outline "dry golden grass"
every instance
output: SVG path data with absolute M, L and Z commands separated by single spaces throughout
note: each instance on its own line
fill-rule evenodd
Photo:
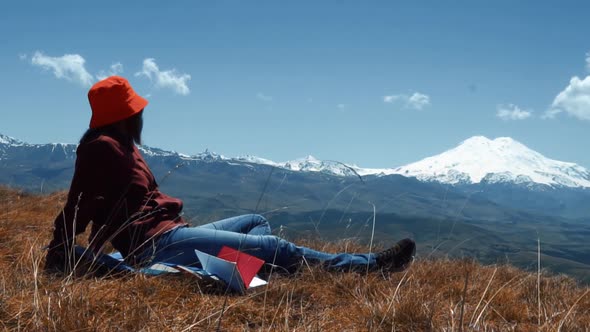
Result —
M 65 194 L 60 193 L 42 196 L 28 195 L 0 187 L 0 327 L 6 330 L 33 331 L 220 331 L 452 331 L 588 331 L 590 327 L 590 290 L 567 277 L 541 276 L 539 303 L 537 275 L 509 266 L 483 266 L 468 260 L 418 260 L 406 273 L 386 274 L 327 273 L 316 267 L 306 268 L 295 278 L 273 275 L 267 287 L 256 289 L 244 296 L 225 296 L 204 291 L 204 285 L 191 278 L 130 276 L 126 277 L 61 279 L 45 275 L 40 270 L 44 255 L 42 248 L 49 241 L 52 220 L 64 204 Z M 352 243 L 306 244 L 326 250 L 363 250 Z

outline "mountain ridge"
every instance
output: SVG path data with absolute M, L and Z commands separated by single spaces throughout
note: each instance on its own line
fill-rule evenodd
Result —
M 574 163 L 550 159 L 509 137 L 499 137 L 492 140 L 482 136 L 474 136 L 465 140 L 455 147 L 436 155 L 402 166 L 391 168 L 366 168 L 329 160 L 320 160 L 310 155 L 285 162 L 276 162 L 268 159 L 250 155 L 228 157 L 207 150 L 201 153 L 190 155 L 147 146 L 139 146 L 140 151 L 147 157 L 176 157 L 183 161 L 212 160 L 266 165 L 298 172 L 318 172 L 338 176 L 383 176 L 396 174 L 408 177 L 414 177 L 423 182 L 436 182 L 453 185 L 488 183 L 510 183 L 532 187 L 542 185 L 553 187 L 590 188 L 590 171 L 583 167 Z M 58 146 L 65 150 L 75 150 L 76 144 L 53 143 L 45 144 L 29 144 L 14 138 L 0 134 L 0 159 L 6 154 L 6 148 L 2 149 L 2 145 L 10 147 L 39 147 L 51 145 L 54 149 Z

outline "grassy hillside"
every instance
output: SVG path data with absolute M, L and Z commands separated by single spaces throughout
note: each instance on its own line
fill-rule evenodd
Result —
M 305 268 L 295 277 L 272 275 L 268 287 L 253 290 L 245 296 L 224 295 L 197 280 L 184 277 L 148 277 L 140 276 L 104 278 L 80 277 L 63 280 L 45 275 L 39 270 L 44 256 L 42 248 L 49 240 L 52 220 L 64 203 L 65 195 L 61 193 L 42 196 L 28 195 L 0 187 L 0 326 L 6 330 L 43 331 L 89 330 L 106 331 L 120 330 L 195 331 L 232 331 L 255 330 L 282 331 L 420 331 L 435 330 L 457 331 L 470 329 L 479 330 L 554 331 L 586 331 L 590 325 L 590 289 L 565 276 L 551 276 L 523 271 L 508 265 L 483 266 L 472 261 L 443 258 L 427 259 L 420 257 L 406 273 L 392 274 L 327 273 L 316 267 Z M 323 243 L 294 239 L 300 243 L 329 251 L 365 251 L 359 244 L 348 242 Z M 531 265 L 536 264 L 536 257 L 531 256 Z
M 377 213 L 375 222 L 374 243 L 387 244 L 395 238 L 412 237 L 419 243 L 418 256 L 426 257 L 474 258 L 486 264 L 508 263 L 529 271 L 537 271 L 538 239 L 540 239 L 542 267 L 553 273 L 564 273 L 590 285 L 590 244 L 586 240 L 588 233 L 588 224 L 564 223 L 539 221 L 526 223 L 470 221 L 405 216 L 389 213 Z M 350 212 L 346 213 L 336 210 L 325 210 L 299 214 L 280 212 L 266 215 L 271 224 L 299 237 L 312 238 L 325 242 L 331 242 L 343 239 L 352 239 L 368 246 L 372 235 L 373 214 L 368 212 Z

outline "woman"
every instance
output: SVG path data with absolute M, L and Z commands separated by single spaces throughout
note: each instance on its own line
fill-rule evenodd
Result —
M 111 76 L 97 83 L 90 89 L 88 96 L 92 111 L 90 127 L 83 136 L 78 147 L 75 170 L 65 207 L 55 220 L 53 236 L 46 258 L 46 270 L 66 272 L 71 271 L 74 264 L 71 253 L 76 235 L 83 232 L 92 220 L 92 226 L 88 244 L 94 253 L 101 253 L 108 242 L 121 253 L 126 261 L 135 265 L 145 265 L 151 262 L 165 262 L 173 264 L 200 266 L 194 249 L 216 256 L 222 246 L 228 246 L 250 254 L 292 273 L 304 261 L 324 264 L 325 268 L 338 270 L 383 269 L 399 272 L 409 266 L 415 253 L 415 243 L 409 239 L 404 239 L 389 249 L 377 254 L 330 254 L 295 245 L 271 234 L 269 225 L 263 217 L 258 215 L 247 215 L 223 220 L 197 227 L 190 227 L 180 215 L 183 207 L 182 201 L 159 192 L 156 180 L 136 147 L 141 142 L 142 122 L 142 112 L 149 102 L 136 94 L 126 79 L 118 76 Z

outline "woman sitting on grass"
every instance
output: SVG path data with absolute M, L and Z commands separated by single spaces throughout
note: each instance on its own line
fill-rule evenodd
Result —
M 92 226 L 88 245 L 94 253 L 101 253 L 108 242 L 123 255 L 125 261 L 136 266 L 144 266 L 154 262 L 164 262 L 173 264 L 200 267 L 195 249 L 215 256 L 224 245 L 247 253 L 290 272 L 294 272 L 304 260 L 311 263 L 321 263 L 329 270 L 375 270 L 400 271 L 409 266 L 415 253 L 415 242 L 409 239 L 402 240 L 389 249 L 379 253 L 351 254 L 347 253 L 331 254 L 296 245 L 271 234 L 268 222 L 261 215 L 245 215 L 227 219 L 196 227 L 190 227 L 181 214 L 183 204 L 181 200 L 166 195 L 158 190 L 158 184 L 135 144 L 140 144 L 142 129 L 142 112 L 149 102 L 135 93 L 125 77 L 111 76 L 97 83 L 90 89 L 88 96 L 92 112 L 90 127 L 83 136 L 78 147 L 74 174 L 65 207 L 55 220 L 53 235 L 46 258 L 45 270 L 49 272 L 70 272 L 75 263 L 70 253 L 77 234 L 81 234 L 92 220 Z

